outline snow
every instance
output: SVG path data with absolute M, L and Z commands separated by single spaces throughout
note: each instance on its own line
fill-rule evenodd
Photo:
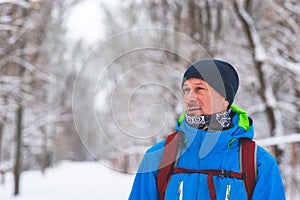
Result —
M 26 171 L 22 173 L 21 180 L 21 186 L 20 195 L 16 197 L 13 196 L 13 186 L 14 182 L 12 173 L 8 173 L 5 177 L 5 184 L 0 186 L 0 200 L 79 200 L 86 199 L 91 200 L 108 199 L 117 200 L 128 199 L 128 198 L 134 178 L 134 174 L 125 174 L 118 172 L 106 167 L 99 162 L 80 162 L 62 161 L 54 167 L 46 170 L 45 174 L 43 174 L 39 171 Z M 256 141 L 261 145 L 266 146 L 281 143 L 283 142 L 300 141 L 299 134 L 292 134 L 288 137 L 269 138 L 266 140 L 262 140 Z
M 135 175 L 124 174 L 112 170 L 104 166 L 98 162 L 78 162 L 64 161 L 53 168 L 47 169 L 44 175 L 39 171 L 27 171 L 22 173 L 21 180 L 21 186 L 20 195 L 17 197 L 13 197 L 13 177 L 11 173 L 7 174 L 5 178 L 5 185 L 0 185 L 0 199 L 3 200 L 79 200 L 86 199 L 91 200 L 108 199 L 117 200 L 128 199 L 128 198 L 133 181 Z

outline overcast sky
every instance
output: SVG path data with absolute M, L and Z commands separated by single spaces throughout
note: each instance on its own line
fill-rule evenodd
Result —
M 94 43 L 94 42 L 104 38 L 105 31 L 103 23 L 103 19 L 104 15 L 100 7 L 100 2 L 102 1 L 106 4 L 111 7 L 117 5 L 118 0 L 111 0 L 107 1 L 103 0 L 81 0 L 83 1 L 73 7 L 67 19 L 67 26 L 68 32 L 67 36 L 72 40 L 82 39 L 84 43 L 86 43 L 89 45 Z

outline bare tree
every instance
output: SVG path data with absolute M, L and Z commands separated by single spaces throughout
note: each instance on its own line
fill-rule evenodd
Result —
M 244 2 L 239 0 L 235 2 L 235 8 L 237 13 L 245 28 L 245 30 L 249 43 L 252 52 L 254 65 L 258 72 L 258 76 L 260 81 L 261 87 L 261 91 L 263 102 L 266 102 L 266 112 L 268 116 L 269 122 L 271 129 L 271 136 L 278 136 L 283 134 L 283 125 L 281 119 L 282 118 L 280 109 L 279 108 L 277 99 L 273 90 L 273 88 L 269 80 L 267 69 L 268 67 L 266 61 L 266 53 L 265 49 L 261 43 L 259 34 L 255 26 L 254 20 L 245 8 Z M 274 148 L 275 157 L 280 161 L 279 159 L 282 153 L 282 149 L 281 151 L 276 145 Z M 251 1 L 247 1 L 248 10 L 251 4 Z

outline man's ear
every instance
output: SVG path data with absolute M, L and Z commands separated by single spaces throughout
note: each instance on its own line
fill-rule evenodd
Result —
M 229 109 L 230 108 L 230 104 L 228 100 L 225 99 L 224 106 L 228 108 Z

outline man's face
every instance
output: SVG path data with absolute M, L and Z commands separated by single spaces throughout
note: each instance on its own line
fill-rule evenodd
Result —
M 203 115 L 208 115 L 218 113 L 227 110 L 229 103 L 229 102 L 213 88 L 210 86 L 204 81 L 200 79 L 196 78 L 191 78 L 187 80 L 186 80 L 183 85 L 184 97 L 184 101 L 188 115 L 192 116 Z

